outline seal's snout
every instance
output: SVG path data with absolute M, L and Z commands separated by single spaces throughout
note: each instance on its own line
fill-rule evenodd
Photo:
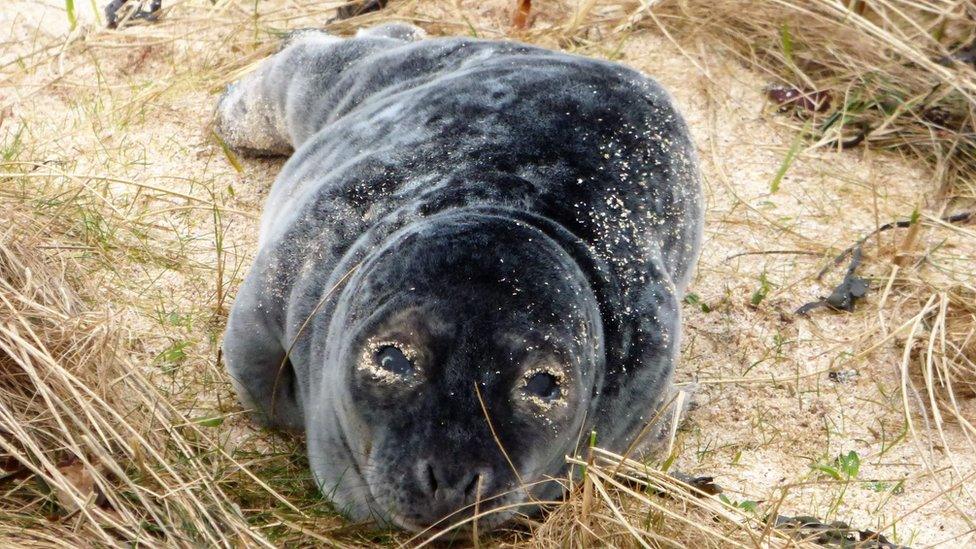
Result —
M 490 467 L 484 466 L 472 466 L 466 464 L 428 459 L 419 461 L 415 470 L 416 480 L 422 492 L 429 502 L 431 510 L 442 514 L 454 512 L 483 498 L 491 489 L 493 477 Z

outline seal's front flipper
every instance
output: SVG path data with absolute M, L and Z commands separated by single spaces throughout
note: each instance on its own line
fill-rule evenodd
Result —
M 320 30 L 306 29 L 294 31 L 285 36 L 281 50 L 261 63 L 254 71 L 230 85 L 220 101 L 216 113 L 216 131 L 227 145 L 236 151 L 254 155 L 288 155 L 331 121 L 342 116 L 373 95 L 388 92 L 387 88 L 424 75 L 422 71 L 418 71 L 413 57 L 392 54 L 398 46 L 424 38 L 424 33 L 419 28 L 404 24 L 386 24 L 360 31 L 355 37 L 341 38 Z M 382 71 L 376 70 L 381 62 L 372 58 L 377 53 L 383 60 Z M 433 75 L 437 65 L 426 73 Z
M 266 427 L 296 432 L 304 431 L 304 416 L 301 392 L 295 372 L 279 342 L 268 330 L 266 321 L 261 317 L 263 308 L 253 298 L 254 294 L 248 291 L 246 285 L 242 289 L 231 315 L 224 338 L 223 349 L 227 367 L 235 389 L 243 406 L 253 413 L 257 421 Z
M 672 452 L 671 444 L 678 430 L 685 420 L 689 411 L 696 408 L 697 404 L 694 398 L 698 388 L 698 383 L 692 383 L 679 387 L 673 387 L 661 404 L 653 419 L 642 431 L 643 435 L 635 442 L 638 453 L 648 455 L 658 455 Z

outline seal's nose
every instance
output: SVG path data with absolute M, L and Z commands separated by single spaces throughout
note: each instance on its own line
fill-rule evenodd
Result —
M 419 484 L 423 489 L 425 495 L 440 506 L 448 507 L 455 510 L 484 496 L 491 482 L 491 473 L 489 468 L 481 466 L 472 467 L 454 463 L 444 463 L 437 460 L 422 460 L 418 465 L 416 472 Z

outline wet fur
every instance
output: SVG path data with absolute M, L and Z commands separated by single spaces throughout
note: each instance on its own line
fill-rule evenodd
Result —
M 234 149 L 258 154 L 291 154 L 267 198 L 256 259 L 236 298 L 223 344 L 228 368 L 243 402 L 268 426 L 306 432 L 311 467 L 324 493 L 355 519 L 375 519 L 417 529 L 452 509 L 427 501 L 418 467 L 432 465 L 451 483 L 475 470 L 484 472 L 487 494 L 506 493 L 499 502 L 519 502 L 528 496 L 518 482 L 565 474 L 564 456 L 575 451 L 582 434 L 596 429 L 599 445 L 622 452 L 671 396 L 680 329 L 679 304 L 697 257 L 702 219 L 697 161 L 686 127 L 667 94 L 652 80 L 622 65 L 512 43 L 460 38 L 424 39 L 414 27 L 394 25 L 370 29 L 348 40 L 308 31 L 293 36 L 281 51 L 227 90 L 218 107 L 217 130 Z M 365 336 L 385 330 L 409 331 L 430 356 L 421 382 L 410 390 L 368 383 L 355 369 Z M 558 349 L 572 401 L 566 408 L 533 415 L 513 396 L 526 366 L 526 349 Z M 553 482 L 530 490 L 535 498 L 554 497 L 560 488 Z M 490 430 L 494 428 L 508 455 L 506 460 Z M 493 422 L 490 427 L 481 410 L 482 400 Z

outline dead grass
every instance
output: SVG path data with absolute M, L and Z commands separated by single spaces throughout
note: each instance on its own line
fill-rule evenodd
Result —
M 953 544 L 973 540 L 976 466 L 976 239 L 972 226 L 949 227 L 935 219 L 976 199 L 973 114 L 976 74 L 966 63 L 939 63 L 973 41 L 974 1 L 780 1 L 708 0 L 534 2 L 525 29 L 511 29 L 512 3 L 404 0 L 386 11 L 333 25 L 339 33 L 391 17 L 410 20 L 434 33 L 508 37 L 637 64 L 654 73 L 649 50 L 671 48 L 674 64 L 688 66 L 669 85 L 687 105 L 693 129 L 720 127 L 724 104 L 752 103 L 724 89 L 720 65 L 732 62 L 756 81 L 831 100 L 827 109 L 770 105 L 760 116 L 780 157 L 763 164 L 761 193 L 723 162 L 724 136 L 699 133 L 713 226 L 777 255 L 738 257 L 763 272 L 732 270 L 719 236 L 710 239 L 688 315 L 684 382 L 701 374 L 708 412 L 727 423 L 694 424 L 680 433 L 664 463 L 642 463 L 597 450 L 568 460 L 587 474 L 570 487 L 570 498 L 540 521 L 527 519 L 479 541 L 457 530 L 413 536 L 348 525 L 314 492 L 300 442 L 257 430 L 239 413 L 216 351 L 229 301 L 253 250 L 257 214 L 279 162 L 231 160 L 210 137 L 207 115 L 219 89 L 273 50 L 281 30 L 324 24 L 339 2 L 170 1 L 160 24 L 103 32 L 90 7 L 76 1 L 77 26 L 66 20 L 61 2 L 17 2 L 0 17 L 0 379 L 0 546 L 160 545 L 177 546 L 425 544 L 435 539 L 506 546 L 776 547 L 803 544 L 770 527 L 776 512 L 839 518 L 911 543 L 919 527 L 951 517 L 948 530 L 921 538 Z M 874 225 L 917 208 L 924 223 L 870 241 L 864 270 L 875 282 L 875 297 L 852 316 L 795 320 L 788 315 L 825 259 L 873 227 L 811 226 L 804 221 L 842 213 L 852 196 L 871 196 Z M 888 206 L 885 189 L 854 193 L 866 184 L 856 175 L 831 171 L 809 160 L 925 165 L 924 177 L 912 183 L 910 208 Z M 831 211 L 820 195 L 804 187 L 802 214 L 776 209 L 801 166 L 842 205 Z M 675 465 L 707 474 L 721 468 L 727 498 L 700 495 L 662 472 Z M 841 406 L 824 402 L 847 398 L 826 379 L 830 372 L 861 370 L 867 386 Z M 757 481 L 753 473 L 771 469 L 800 453 L 803 472 Z M 790 431 L 810 417 L 823 422 L 823 438 Z M 740 349 L 733 369 L 715 369 L 724 351 Z M 858 447 L 861 471 L 836 457 Z M 870 410 L 877 425 L 846 427 L 864 422 L 853 405 Z M 866 136 L 856 150 L 834 152 L 864 130 Z M 896 502 L 905 485 L 921 494 L 909 504 Z M 749 437 L 721 436 L 744 423 Z M 700 106 L 686 88 L 704 87 Z M 795 400 L 799 411 L 773 407 Z M 775 124 L 790 129 L 776 137 Z
M 895 0 L 863 1 L 745 2 L 737 1 L 698 2 L 677 0 L 660 2 L 641 24 L 672 34 L 685 44 L 707 44 L 766 74 L 768 100 L 793 122 L 791 127 L 809 140 L 809 150 L 820 148 L 885 150 L 927 163 L 931 176 L 919 182 L 919 200 L 915 209 L 938 215 L 974 208 L 976 165 L 976 56 L 976 3 L 966 0 L 919 2 Z M 976 309 L 973 272 L 976 265 L 976 234 L 969 228 L 951 227 L 935 218 L 927 230 L 919 223 L 893 237 L 894 242 L 876 249 L 874 260 L 884 270 L 880 322 L 860 339 L 889 337 L 884 311 L 887 299 L 894 300 L 904 331 L 895 329 L 904 352 L 901 369 L 902 393 L 907 423 L 928 471 L 937 476 L 933 453 L 948 454 L 950 463 L 972 463 L 976 448 L 973 442 L 975 361 Z M 973 473 L 950 465 L 949 481 L 939 483 L 971 528 L 976 524 Z M 947 439 L 946 430 L 963 430 L 966 443 L 958 456 Z
M 926 161 L 931 166 L 932 180 L 919 183 L 932 191 L 932 208 L 940 212 L 947 200 L 960 196 L 975 198 L 976 141 L 973 105 L 976 98 L 976 75 L 974 59 L 976 3 L 969 0 L 939 0 L 920 2 L 902 0 L 786 1 L 743 2 L 738 0 L 699 1 L 664 1 L 648 16 L 653 23 L 689 39 L 706 42 L 737 57 L 742 62 L 765 73 L 771 84 L 795 90 L 805 99 L 790 101 L 782 107 L 798 119 L 793 128 L 804 131 L 818 146 L 839 147 L 864 133 L 864 142 L 873 149 L 898 151 Z
M 172 407 L 160 391 L 125 359 L 126 341 L 109 308 L 95 308 L 77 293 L 79 264 L 43 250 L 53 247 L 46 228 L 26 212 L 4 212 L 4 226 L 17 228 L 6 232 L 0 245 L 0 440 L 3 459 L 0 535 L 4 544 L 36 542 L 80 546 L 90 543 L 113 545 L 123 540 L 151 546 L 157 543 L 227 545 L 261 542 L 261 536 L 251 533 L 241 513 L 216 483 L 199 490 L 191 487 L 208 471 L 202 457 L 213 449 L 199 427 Z

